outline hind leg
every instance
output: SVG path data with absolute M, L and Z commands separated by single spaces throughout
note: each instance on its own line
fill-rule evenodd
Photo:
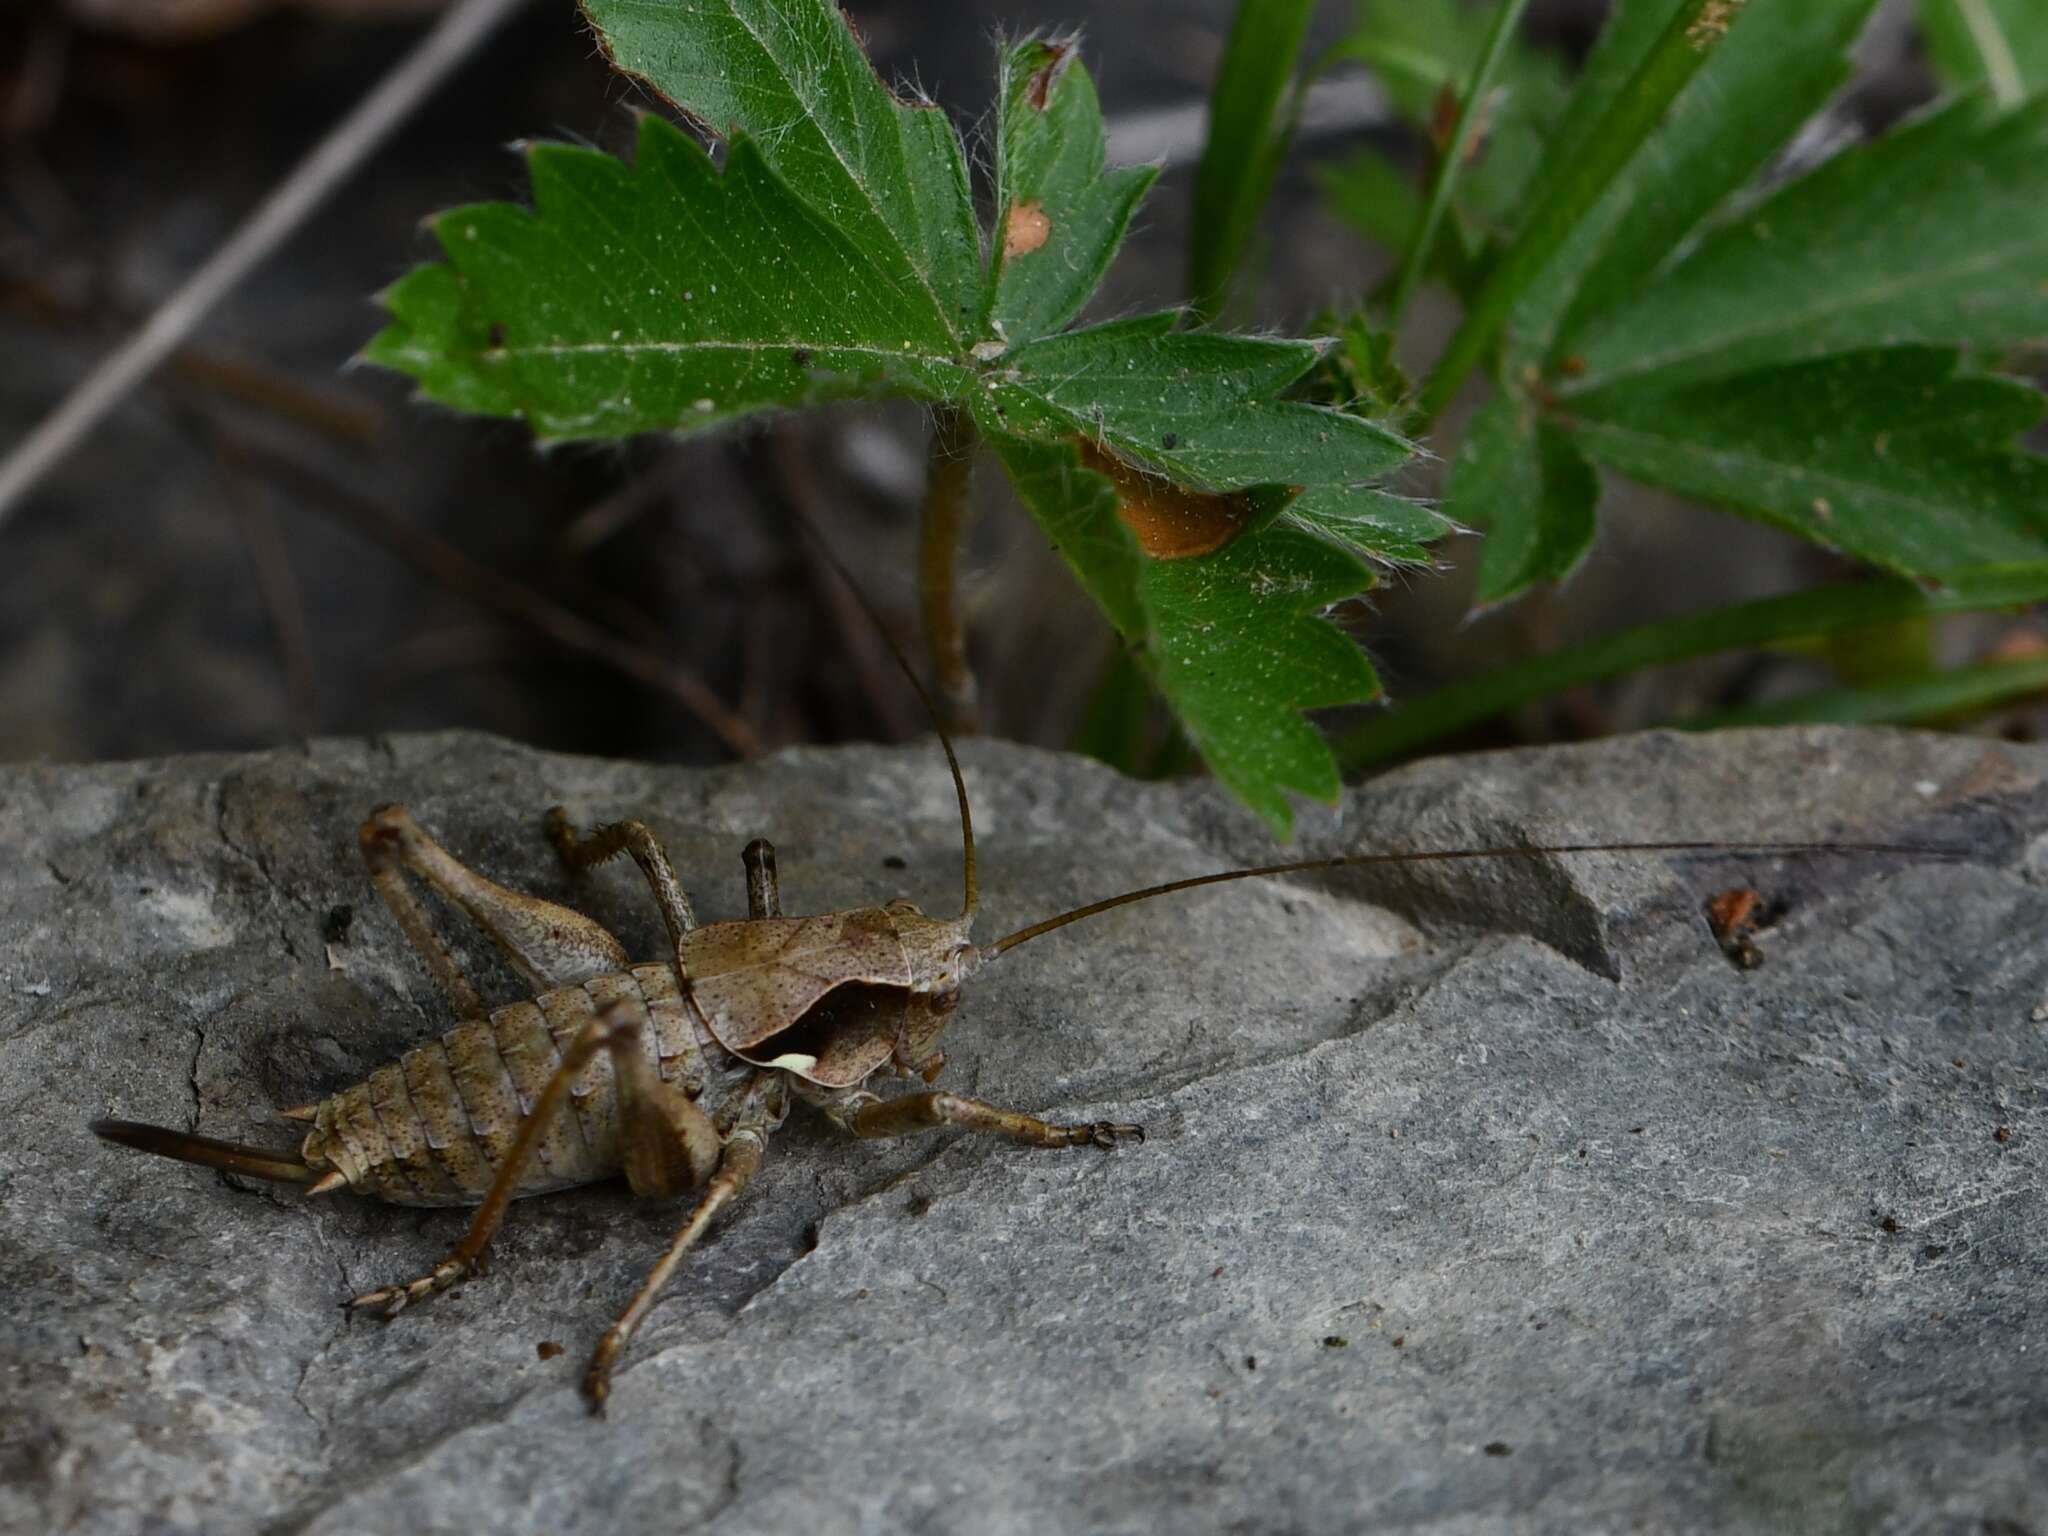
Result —
M 679 1090 L 658 1077 L 641 1044 L 644 1015 L 615 1002 L 583 1028 L 567 1048 L 525 1119 L 459 1245 L 443 1260 L 418 1278 L 361 1294 L 344 1305 L 356 1310 L 378 1309 L 393 1317 L 407 1306 L 446 1289 L 476 1272 L 547 1132 L 567 1106 L 575 1082 L 595 1055 L 606 1052 L 612 1065 L 621 1132 L 621 1168 L 637 1196 L 670 1197 L 708 1179 L 720 1163 L 721 1141 L 711 1118 Z
M 718 1213 L 744 1189 L 762 1163 L 766 1130 L 739 1127 L 727 1141 L 704 1194 L 622 1313 L 601 1339 L 588 1366 L 582 1388 L 592 1413 L 601 1415 L 610 1390 L 611 1376 L 617 1361 L 688 1251 L 693 1247 Z
M 360 848 L 376 889 L 459 1016 L 468 1019 L 484 1018 L 486 1011 L 478 992 L 434 929 L 422 903 L 404 876 L 411 872 L 460 909 L 494 941 L 529 988 L 538 992 L 626 969 L 630 961 L 619 941 L 593 920 L 569 908 L 501 886 L 465 866 L 434 841 L 401 805 L 391 804 L 375 809 L 359 830 Z

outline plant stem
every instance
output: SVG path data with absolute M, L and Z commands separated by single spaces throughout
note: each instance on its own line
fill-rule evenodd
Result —
M 969 512 L 973 459 L 978 440 L 970 415 L 954 405 L 937 408 L 928 454 L 928 474 L 919 553 L 919 594 L 922 622 L 933 667 L 943 725 L 953 734 L 972 734 L 979 730 L 977 687 L 968 658 L 958 596 L 959 550 Z
M 1209 105 L 1206 139 L 1196 178 L 1190 241 L 1190 294 L 1193 316 L 1204 324 L 1214 319 L 1224 304 L 1251 241 L 1259 211 L 1265 205 L 1303 100 L 1298 88 L 1282 108 L 1315 7 L 1314 0 L 1240 0 Z
M 1919 723 L 1975 713 L 2048 691 L 2048 658 L 2032 657 L 1950 670 L 1919 673 L 1875 685 L 1822 689 L 1766 703 L 1717 713 L 1682 723 L 1682 729 L 1701 730 L 1794 724 L 1868 724 Z
M 1440 156 L 1422 218 L 1413 233 L 1391 298 L 1387 321 L 1388 329 L 1397 329 L 1435 247 L 1440 226 L 1451 205 L 1452 196 L 1483 113 L 1483 103 L 1527 6 L 1528 0 L 1503 0 L 1464 90 L 1455 127 Z
M 1345 733 L 1335 746 L 1340 765 L 1346 772 L 1370 768 L 1410 755 L 1427 744 L 1528 702 L 1585 683 L 1719 651 L 1759 647 L 1899 621 L 1910 617 L 2013 607 L 2048 599 L 2048 562 L 1979 568 L 1950 574 L 1941 590 L 1929 591 L 1909 582 L 1885 579 L 1812 590 L 1716 609 L 1606 635 L 1590 642 L 1507 666 L 1394 707 Z
M 1420 436 L 1455 396 L 1471 370 L 1495 344 L 1520 299 L 1603 196 L 1713 50 L 1743 0 L 1685 0 L 1646 59 L 1610 105 L 1552 198 L 1544 202 L 1495 266 L 1449 346 L 1420 393 L 1412 430 Z

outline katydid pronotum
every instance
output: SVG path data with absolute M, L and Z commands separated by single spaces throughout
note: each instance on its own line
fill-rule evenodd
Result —
M 767 1141 L 799 1099 L 857 1138 L 894 1137 L 946 1126 L 994 1133 L 1033 1148 L 1111 1147 L 1144 1139 L 1140 1126 L 1110 1121 L 1066 1125 L 931 1087 L 883 1099 L 866 1086 L 878 1073 L 935 1081 L 946 1059 L 938 1044 L 966 979 L 1020 944 L 1122 905 L 1221 882 L 1369 865 L 1599 853 L 1932 852 L 1877 843 L 1668 841 L 1360 853 L 1223 871 L 1126 892 L 1043 919 L 979 947 L 970 938 L 978 898 L 975 847 L 967 789 L 951 740 L 939 730 L 960 811 L 964 894 L 959 916 L 931 918 L 909 901 L 799 918 L 780 912 L 774 849 L 758 838 L 744 850 L 749 917 L 701 926 L 661 844 L 642 821 L 625 821 L 580 835 L 560 807 L 548 813 L 547 832 L 571 870 L 629 855 L 649 882 L 672 948 L 662 961 L 635 965 L 612 933 L 575 910 L 503 887 L 457 861 L 397 804 L 373 810 L 359 836 L 372 883 L 462 1022 L 445 1035 L 322 1100 L 282 1112 L 310 1126 L 296 1155 L 115 1119 L 92 1125 L 102 1138 L 141 1150 L 325 1194 L 344 1189 L 404 1205 L 476 1205 L 464 1239 L 426 1274 L 354 1297 L 348 1307 L 395 1314 L 475 1273 L 512 1199 L 623 1175 L 634 1195 L 659 1199 L 702 1190 L 668 1247 L 596 1348 L 581 1384 L 593 1411 L 602 1411 L 616 1361 L 691 1247 L 759 1169 Z M 533 996 L 491 1010 L 435 930 L 407 874 L 421 879 L 493 939 Z

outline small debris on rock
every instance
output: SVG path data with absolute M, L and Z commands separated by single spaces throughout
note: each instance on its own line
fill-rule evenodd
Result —
M 1333 1334 L 1324 1336 L 1321 1342 L 1324 1348 L 1337 1349 L 1347 1348 L 1350 1342 L 1347 1336 Z
M 543 1361 L 550 1360 L 559 1356 L 564 1353 L 564 1347 L 561 1343 L 551 1340 L 540 1341 L 536 1346 L 536 1351 L 539 1359 Z
M 1896 1234 L 1901 1228 L 1896 1216 L 1886 1215 L 1880 1223 L 1881 1229 L 1888 1234 Z
M 2002 1145 L 2008 1143 L 2014 1138 L 2011 1126 L 2001 1125 L 1994 1130 L 1994 1140 Z
M 329 909 L 323 924 L 323 940 L 330 945 L 345 944 L 348 940 L 354 917 L 353 907 L 348 904 L 337 904 Z
M 1725 890 L 1710 898 L 1705 909 L 1710 928 L 1723 953 L 1740 969 L 1753 970 L 1763 963 L 1764 955 L 1755 942 L 1755 935 L 1774 924 L 1784 913 L 1783 903 L 1767 903 L 1759 892 L 1751 888 L 1739 887 Z
M 1504 1457 L 1512 1455 L 1512 1449 L 1506 1442 L 1497 1440 L 1486 1444 L 1483 1448 L 1486 1455 L 1496 1457 Z

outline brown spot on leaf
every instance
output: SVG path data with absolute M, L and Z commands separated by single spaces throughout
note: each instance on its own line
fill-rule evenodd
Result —
M 1047 110 L 1052 89 L 1071 61 L 1073 49 L 1070 43 L 1044 42 L 1039 45 L 1040 65 L 1027 80 L 1026 101 L 1031 108 L 1038 111 Z
M 1088 438 L 1076 438 L 1076 443 L 1083 466 L 1110 479 L 1116 488 L 1118 516 L 1135 535 L 1145 555 L 1162 560 L 1190 558 L 1210 553 L 1231 542 L 1247 525 L 1257 509 L 1249 493 L 1214 493 L 1190 488 L 1130 464 Z
M 1037 200 L 1013 204 L 1004 219 L 1003 254 L 1006 260 L 1036 251 L 1045 245 L 1052 231 L 1051 221 Z

